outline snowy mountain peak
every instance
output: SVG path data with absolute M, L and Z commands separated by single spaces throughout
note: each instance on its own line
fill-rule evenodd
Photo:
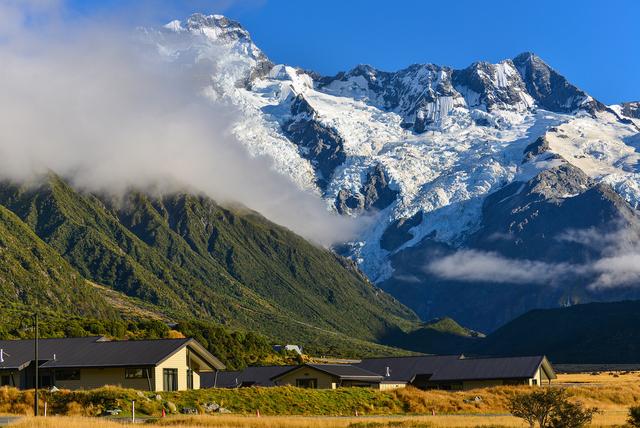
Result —
M 199 13 L 194 13 L 184 21 L 173 20 L 162 27 L 161 32 L 163 37 L 158 37 L 162 47 L 167 48 L 174 54 L 180 55 L 184 51 L 197 50 L 197 59 L 204 59 L 213 60 L 211 52 L 207 52 L 207 45 L 227 48 L 240 55 L 245 56 L 248 61 L 262 63 L 268 62 L 267 56 L 254 44 L 248 31 L 237 22 L 222 15 L 206 15 Z
M 605 105 L 594 99 L 585 92 L 569 82 L 566 78 L 553 69 L 534 53 L 526 52 L 515 57 L 513 61 L 524 81 L 528 92 L 535 100 L 539 107 L 552 111 L 562 113 L 574 113 L 580 110 L 585 111 L 592 115 L 599 111 L 603 111 L 607 109 Z
M 213 40 L 232 41 L 244 41 L 251 42 L 250 34 L 237 22 L 221 15 L 206 15 L 199 13 L 194 13 L 183 22 L 178 20 L 171 21 L 163 27 L 176 32 L 189 31 L 193 33 L 202 33 Z

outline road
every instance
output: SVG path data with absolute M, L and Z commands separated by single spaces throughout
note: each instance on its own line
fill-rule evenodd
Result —
M 19 416 L 0 416 L 0 426 L 5 426 L 12 422 L 13 422 L 20 418 Z

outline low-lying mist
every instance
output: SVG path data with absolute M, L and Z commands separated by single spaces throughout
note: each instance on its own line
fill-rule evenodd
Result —
M 231 105 L 215 104 L 199 95 L 199 88 L 176 66 L 162 60 L 137 42 L 133 29 L 93 22 L 63 23 L 57 19 L 56 3 L 39 1 L 21 2 L 0 0 L 0 24 L 5 24 L 0 31 L 0 178 L 20 181 L 31 180 L 49 171 L 62 175 L 80 189 L 118 195 L 132 188 L 169 192 L 185 189 L 202 192 L 222 203 L 237 202 L 256 210 L 272 220 L 320 244 L 326 245 L 352 237 L 358 227 L 355 222 L 332 214 L 319 197 L 301 191 L 289 180 L 273 171 L 269 159 L 251 157 L 230 133 L 230 125 L 240 117 Z M 27 19 L 24 14 L 26 6 L 36 10 L 43 21 Z

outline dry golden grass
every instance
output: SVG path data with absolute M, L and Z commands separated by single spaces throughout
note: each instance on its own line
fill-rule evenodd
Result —
M 434 410 L 441 414 L 478 413 L 486 414 L 507 413 L 507 399 L 515 394 L 531 391 L 529 387 L 495 387 L 490 388 L 456 392 L 436 391 L 424 391 L 412 388 L 397 390 L 395 393 L 403 404 L 407 413 L 427 414 Z M 573 401 L 580 402 L 589 407 L 596 407 L 603 411 L 612 412 L 626 412 L 630 406 L 640 405 L 640 382 L 634 382 L 624 379 L 617 382 L 611 382 L 599 384 L 576 384 L 567 387 Z M 478 403 L 470 399 L 476 396 L 482 398 Z
M 266 417 L 232 416 L 198 416 L 186 418 L 175 418 L 159 421 L 157 426 L 184 427 L 247 428 L 351 428 L 416 427 L 462 427 L 491 426 L 524 427 L 519 419 L 509 416 L 486 416 L 453 415 L 449 416 L 400 416 L 382 417 L 378 416 L 368 417 L 297 417 L 275 416 Z
M 217 416 L 199 416 L 167 418 L 156 423 L 143 425 L 151 427 L 194 428 L 208 427 L 213 428 L 346 428 L 421 427 L 472 427 L 483 426 L 526 427 L 521 421 L 509 416 L 467 416 L 463 415 L 445 416 L 381 417 L 329 417 L 275 416 L 264 417 L 215 415 Z M 66 417 L 48 417 L 46 418 L 24 418 L 11 426 L 15 428 L 110 428 L 122 427 L 122 423 L 96 418 Z
M 271 416 L 265 417 L 221 415 L 214 416 L 196 416 L 172 417 L 160 420 L 156 423 L 143 425 L 151 427 L 194 428 L 348 428 L 378 428 L 395 427 L 402 428 L 419 427 L 423 428 L 432 427 L 499 427 L 522 428 L 527 426 L 524 422 L 511 416 L 461 415 L 417 416 L 367 417 L 315 417 L 293 416 Z M 98 418 L 64 417 L 48 417 L 46 418 L 25 418 L 12 425 L 15 428 L 110 428 L 122 427 L 122 423 Z M 607 412 L 597 416 L 594 420 L 593 427 L 607 427 L 624 425 L 627 413 L 617 412 Z
M 558 378 L 554 383 L 566 385 L 577 384 L 616 384 L 630 382 L 640 382 L 640 371 L 628 372 L 609 372 L 602 372 L 593 374 L 589 373 L 580 373 L 558 374 Z

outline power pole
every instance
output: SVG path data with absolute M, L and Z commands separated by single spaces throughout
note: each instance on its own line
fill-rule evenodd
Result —
M 34 410 L 34 415 L 37 416 L 39 415 L 38 397 L 39 389 L 39 363 L 38 340 L 38 310 L 36 306 L 36 310 L 34 316 L 34 328 L 35 332 L 34 339 L 35 368 L 35 379 Z

